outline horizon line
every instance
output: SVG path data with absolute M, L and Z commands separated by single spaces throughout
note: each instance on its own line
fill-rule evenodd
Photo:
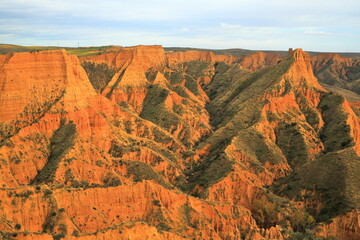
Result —
M 125 48 L 141 46 L 160 46 L 165 49 L 166 48 L 192 49 L 197 50 L 217 51 L 236 50 L 254 51 L 261 52 L 287 52 L 291 47 L 290 46 L 287 50 L 283 49 L 248 49 L 239 47 L 225 48 L 206 48 L 187 46 L 165 46 L 161 44 L 140 44 L 125 46 L 115 44 L 103 45 L 95 45 L 73 46 L 39 45 L 30 45 L 26 44 L 22 45 L 7 43 L 0 43 L 0 46 L 3 45 L 17 46 L 24 47 L 50 47 L 63 49 L 70 48 L 80 48 L 113 47 L 121 47 Z M 360 51 L 329 51 L 307 50 L 303 49 L 305 48 L 298 47 L 296 48 L 291 48 L 293 49 L 301 48 L 302 49 L 306 52 L 319 53 L 359 53 L 360 55 Z

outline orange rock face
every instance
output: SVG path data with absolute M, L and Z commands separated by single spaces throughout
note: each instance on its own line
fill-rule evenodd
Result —
M 176 64 L 178 63 L 194 61 L 217 62 L 226 62 L 231 63 L 235 61 L 236 59 L 235 57 L 231 56 L 220 55 L 216 55 L 212 52 L 200 51 L 187 51 L 185 52 L 174 52 L 168 53 L 166 54 L 166 58 L 167 64 L 171 66 Z
M 322 237 L 337 236 L 342 239 L 347 239 L 352 240 L 359 239 L 359 226 L 360 228 L 359 221 L 359 211 L 355 210 L 352 211 L 344 215 L 339 216 L 334 219 L 332 223 L 326 224 L 321 224 L 318 228 L 318 232 L 319 230 L 318 236 Z
M 332 53 L 322 53 L 324 54 L 320 54 L 311 58 L 312 65 L 314 69 L 315 72 L 319 71 L 322 68 L 331 61 L 332 61 L 337 64 L 342 64 L 349 67 L 350 66 L 352 65 L 352 59 L 343 57 L 338 54 Z M 343 70 L 337 69 L 339 71 L 341 72 Z M 336 66 L 339 67 L 339 65 Z
M 164 49 L 160 46 L 137 46 L 135 47 L 129 47 L 123 48 L 119 51 L 114 53 L 110 53 L 99 55 L 86 56 L 81 58 L 82 60 L 95 62 L 96 63 L 106 63 L 111 66 L 118 68 L 122 68 L 126 66 L 130 65 L 130 63 L 135 62 L 140 63 L 139 70 L 145 71 L 151 67 L 162 67 L 165 62 L 165 54 Z
M 311 63 L 313 67 L 315 74 L 319 81 L 328 85 L 342 88 L 348 90 L 352 91 L 358 94 L 360 93 L 359 86 L 359 81 L 360 77 L 358 73 L 358 69 L 360 65 L 359 59 L 353 58 L 348 58 L 332 53 L 322 53 L 311 58 Z
M 283 58 L 276 54 L 272 53 L 256 52 L 256 53 L 242 57 L 240 58 L 239 63 L 241 66 L 252 71 L 256 71 L 260 69 L 265 66 L 270 66 L 275 65 L 280 62 Z
M 328 93 L 318 82 L 313 73 L 309 55 L 300 49 L 291 52 L 286 59 L 274 54 L 262 53 L 241 57 L 216 55 L 212 52 L 195 51 L 166 53 L 161 46 L 139 46 L 126 48 L 116 48 L 116 52 L 80 57 L 66 54 L 65 50 L 58 50 L 0 55 L 0 218 L 0 236 L 4 238 L 29 239 L 191 239 L 285 239 L 294 231 L 304 232 L 303 225 L 320 229 L 319 236 L 335 236 L 345 239 L 357 239 L 359 234 L 357 225 L 358 214 L 355 210 L 347 214 L 335 216 L 331 224 L 313 223 L 304 206 L 308 203 L 291 196 L 293 190 L 297 195 L 313 194 L 312 190 L 300 184 L 291 187 L 282 179 L 301 179 L 301 168 L 308 167 L 333 154 L 342 158 L 342 153 L 350 149 L 359 155 L 359 119 L 347 101 Z M 81 67 L 83 63 L 104 64 L 115 71 L 102 91 L 96 91 L 89 79 L 90 74 Z M 326 204 L 319 196 L 316 212 L 320 212 Z M 86 69 L 96 75 L 98 70 Z M 332 119 L 332 112 L 339 115 Z M 335 131 L 341 126 L 342 132 Z M 284 234 L 284 228 L 290 231 Z
M 296 49 L 293 53 L 293 57 L 295 58 L 295 63 L 289 71 L 285 77 L 292 79 L 293 83 L 300 87 L 301 86 L 302 87 L 311 88 L 313 87 L 322 90 L 324 90 L 320 85 L 313 73 L 311 64 L 310 63 L 310 56 L 306 53 L 300 49 Z

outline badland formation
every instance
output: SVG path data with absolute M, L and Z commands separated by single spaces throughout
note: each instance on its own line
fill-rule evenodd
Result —
M 360 96 L 360 62 L 358 58 L 329 53 L 307 53 L 298 48 L 282 54 L 274 52 L 226 52 L 166 49 L 160 46 L 110 47 L 96 48 L 12 51 L 12 46 L 2 45 L 8 53 L 0 54 L 0 239 L 66 239 L 70 240 L 153 239 L 257 240 L 264 239 L 360 239 Z

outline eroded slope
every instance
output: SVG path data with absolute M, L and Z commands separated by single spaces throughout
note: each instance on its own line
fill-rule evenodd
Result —
M 289 52 L 288 58 L 282 59 L 272 54 L 258 54 L 248 57 L 219 56 L 208 52 L 165 53 L 161 46 L 120 48 L 115 52 L 78 58 L 59 50 L 14 54 L 1 56 L 0 90 L 1 154 L 0 185 L 1 183 L 0 229 L 4 238 L 31 239 L 219 239 L 282 239 L 301 234 L 320 225 L 321 235 L 355 239 L 359 237 L 358 226 L 350 223 L 359 215 L 351 209 L 358 209 L 357 187 L 359 143 L 359 119 L 344 98 L 323 89 L 313 74 L 309 56 L 300 49 Z M 330 184 L 335 173 L 338 184 Z M 320 223 L 334 218 L 333 224 Z M 316 174 L 319 168 L 323 174 Z

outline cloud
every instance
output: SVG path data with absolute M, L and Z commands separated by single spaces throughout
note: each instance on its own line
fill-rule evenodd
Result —
M 179 32 L 188 32 L 191 30 L 189 28 L 183 27 L 185 28 L 181 28 L 180 27 Z
M 329 33 L 331 32 L 320 31 L 316 31 L 310 30 L 312 31 L 305 31 L 304 34 L 314 35 L 327 36 L 336 36 L 340 34 Z
M 258 33 L 260 32 L 264 34 L 264 33 L 273 32 L 277 32 L 281 30 L 281 28 L 277 27 L 259 26 L 244 26 L 235 24 L 221 23 L 220 24 L 220 28 L 227 31 L 235 31 L 243 33 Z
M 53 44 L 59 42 L 64 44 L 76 46 L 79 41 L 84 45 L 119 44 L 119 45 L 156 44 L 213 48 L 225 48 L 232 47 L 262 49 L 285 49 L 294 45 L 305 48 L 320 49 L 329 51 L 342 50 L 360 51 L 358 44 L 360 37 L 360 16 L 357 11 L 360 7 L 360 1 L 348 0 L 319 1 L 307 0 L 224 0 L 220 2 L 216 0 L 174 0 L 170 1 L 160 0 L 147 1 L 143 0 L 126 1 L 122 0 L 21 0 L 2 0 L 0 11 L 0 42 L 16 42 L 20 44 Z

